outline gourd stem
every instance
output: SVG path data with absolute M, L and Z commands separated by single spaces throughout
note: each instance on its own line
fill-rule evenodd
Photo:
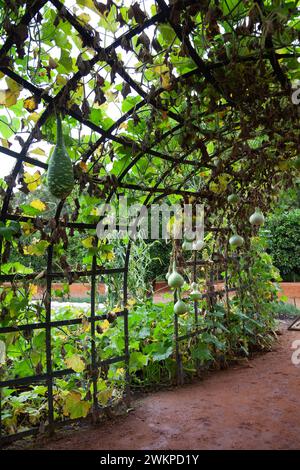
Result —
M 62 128 L 62 122 L 59 114 L 56 115 L 57 133 L 57 145 L 59 146 L 63 146 L 64 144 Z

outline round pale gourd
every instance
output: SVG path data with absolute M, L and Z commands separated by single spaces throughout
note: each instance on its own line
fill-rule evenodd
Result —
M 47 184 L 51 194 L 59 199 L 65 199 L 72 191 L 74 187 L 74 175 L 72 163 L 64 144 L 62 129 L 62 123 L 59 115 L 57 115 L 57 142 L 54 150 L 50 158 L 47 174 Z
M 185 302 L 180 299 L 174 304 L 174 312 L 175 314 L 180 315 L 186 313 L 188 310 L 188 308 Z
M 264 224 L 265 219 L 263 214 L 262 213 L 259 208 L 256 208 L 254 213 L 250 216 L 249 221 L 251 225 L 256 226 L 260 226 Z
M 244 238 L 236 234 L 234 234 L 234 235 L 230 237 L 229 242 L 230 245 L 234 248 L 241 247 L 244 243 Z
M 182 244 L 182 249 L 185 251 L 192 250 L 193 245 L 192 243 L 188 241 L 184 241 Z
M 194 242 L 192 246 L 193 251 L 199 251 L 204 247 L 205 243 L 203 240 L 198 240 Z
M 191 286 L 192 288 L 192 290 L 190 294 L 191 299 L 195 301 L 200 300 L 201 300 L 202 296 L 200 292 L 196 283 L 194 281 Z
M 176 289 L 180 288 L 184 284 L 184 280 L 182 276 L 176 271 L 173 271 L 168 278 L 168 283 L 169 287 Z
M 196 237 L 196 233 L 195 232 L 190 230 L 186 230 L 184 234 L 184 237 L 185 241 L 189 242 L 193 242 L 194 241 Z

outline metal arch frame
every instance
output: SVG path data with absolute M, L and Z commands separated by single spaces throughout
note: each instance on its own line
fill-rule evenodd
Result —
M 113 269 L 98 269 L 95 256 L 93 260 L 92 267 L 90 271 L 72 273 L 81 276 L 91 276 L 91 314 L 88 320 L 91 324 L 91 363 L 92 371 L 96 371 L 101 365 L 124 361 L 126 370 L 126 397 L 129 398 L 130 377 L 129 372 L 129 338 L 127 300 L 127 285 L 128 269 L 131 243 L 129 242 L 126 251 L 124 267 Z M 159 186 L 172 171 L 179 165 L 183 163 L 194 167 L 208 165 L 206 147 L 201 149 L 204 159 L 198 162 L 186 159 L 188 155 L 182 155 L 178 159 L 152 149 L 160 141 L 156 141 L 145 150 L 141 150 L 119 176 L 117 188 L 113 188 L 108 197 L 108 202 L 116 193 L 118 188 L 126 187 L 130 189 L 148 192 L 144 203 L 149 206 L 152 196 L 158 193 L 162 193 L 153 200 L 158 200 L 170 194 L 205 196 L 207 194 L 188 191 L 159 189 Z M 97 362 L 95 347 L 95 323 L 104 317 L 95 315 L 95 299 L 96 275 L 123 273 L 123 309 L 118 315 L 124 317 L 124 330 L 125 346 L 124 355 L 119 357 Z M 51 97 L 6 67 L 0 66 L 1 70 L 48 103 L 41 116 L 33 128 L 19 155 L 5 147 L 0 147 L 2 153 L 17 159 L 12 175 L 12 183 L 8 185 L 0 216 L 0 221 L 30 219 L 25 217 L 19 217 L 8 213 L 9 204 L 15 182 L 23 162 L 32 163 L 46 170 L 47 164 L 27 156 L 28 150 L 36 135 L 36 131 L 43 125 L 52 112 L 55 105 L 66 91 L 75 87 L 82 77 L 81 71 L 77 71 L 55 97 Z M 52 265 L 53 243 L 48 246 L 48 261 L 45 275 L 47 283 L 46 321 L 29 325 L 22 325 L 17 331 L 45 328 L 46 334 L 47 373 L 21 379 L 16 379 L 0 382 L 0 387 L 21 384 L 27 384 L 45 380 L 48 387 L 48 410 L 49 422 L 48 431 L 53 432 L 55 425 L 53 414 L 53 378 L 75 373 L 72 369 L 53 371 L 51 352 L 51 327 L 62 325 L 79 324 L 78 320 L 64 320 L 60 322 L 51 321 L 51 288 L 53 279 L 63 274 L 52 272 Z M 156 0 L 162 11 L 140 25 L 123 34 L 107 48 L 95 47 L 88 30 L 81 25 L 74 16 L 70 14 L 59 0 L 36 0 L 30 10 L 25 12 L 20 24 L 28 25 L 34 16 L 50 1 L 59 11 L 63 8 L 67 19 L 79 33 L 96 51 L 95 57 L 88 62 L 91 68 L 100 60 L 104 60 L 108 65 L 112 64 L 109 54 L 119 46 L 123 38 L 130 39 L 143 31 L 149 26 L 158 21 L 167 20 L 179 38 L 183 40 L 183 33 L 181 28 L 173 24 L 169 17 L 171 7 L 166 4 L 164 0 Z M 117 71 L 124 81 L 128 83 L 142 97 L 142 101 L 122 116 L 107 130 L 100 127 L 71 110 L 66 110 L 69 115 L 101 135 L 100 139 L 92 145 L 83 156 L 83 160 L 88 158 L 106 139 L 115 141 L 124 145 L 131 145 L 131 143 L 121 138 L 116 137 L 113 133 L 133 112 L 147 104 L 157 108 L 154 100 L 148 100 L 147 95 L 143 90 L 127 73 L 120 64 Z M 131 186 L 121 181 L 145 153 L 173 163 L 159 179 L 154 186 L 150 188 Z M 227 63 L 206 64 L 199 56 L 189 41 L 184 38 L 190 54 L 196 65 L 196 69 L 178 78 L 180 80 L 200 73 L 220 94 L 227 102 L 225 106 L 235 106 L 234 102 L 225 95 L 211 72 L 218 67 L 223 67 Z M 272 44 L 272 38 L 268 38 L 270 51 L 267 55 L 277 77 L 282 85 L 286 87 L 286 81 L 278 60 L 278 56 L 274 51 Z M 180 116 L 162 108 L 157 109 L 168 112 L 169 117 L 178 123 L 169 131 L 162 136 L 161 141 L 181 128 L 183 124 Z M 0 60 L 4 57 L 13 45 L 13 37 L 10 35 L 0 50 Z M 64 224 L 69 227 L 89 229 L 95 228 L 95 224 L 87 224 L 72 222 Z M 187 337 L 197 335 L 199 330 L 179 338 L 175 319 L 175 327 L 176 349 L 179 342 Z M 93 375 L 93 405 L 97 408 L 97 385 L 96 375 Z M 59 220 L 64 200 L 58 206 L 55 218 L 57 226 L 64 223 Z M 5 275 L 0 275 L 0 281 L 8 280 L 12 281 L 15 276 Z M 13 327 L 0 328 L 0 333 L 16 331 Z M 37 430 L 32 430 L 15 436 L 34 434 Z M 193 275 L 195 276 L 197 259 L 195 258 L 193 266 Z M 204 295 L 213 297 L 220 294 L 212 292 Z M 20 276 L 20 279 L 27 279 L 34 275 Z M 224 291 L 229 292 L 227 284 Z M 163 91 L 157 90 L 156 95 Z

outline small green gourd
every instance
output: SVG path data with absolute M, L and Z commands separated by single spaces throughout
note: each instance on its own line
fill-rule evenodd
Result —
M 191 286 L 192 288 L 192 290 L 190 294 L 191 299 L 195 301 L 201 300 L 202 296 L 201 293 L 198 288 L 197 284 L 194 281 Z
M 240 247 L 244 244 L 244 240 L 243 237 L 239 236 L 238 234 L 234 234 L 234 235 L 230 237 L 229 242 L 230 245 L 234 248 Z
M 173 270 L 169 277 L 168 278 L 168 283 L 169 287 L 176 289 L 180 288 L 184 284 L 184 280 L 182 276 L 176 271 L 176 267 L 175 262 L 174 260 L 173 266 Z
M 180 299 L 174 304 L 174 313 L 178 315 L 181 315 L 187 312 L 188 310 L 188 308 L 185 302 Z
M 239 198 L 238 195 L 233 193 L 234 194 L 230 194 L 227 198 L 228 203 L 233 204 L 235 204 L 239 202 Z
M 62 124 L 60 116 L 57 114 L 56 118 L 57 126 L 57 142 L 54 150 L 50 158 L 47 175 L 47 184 L 51 194 L 59 199 L 65 199 L 72 191 L 74 187 L 74 174 L 71 160 L 65 148 L 62 130 Z
M 256 208 L 254 213 L 250 216 L 249 220 L 250 224 L 255 226 L 259 226 L 263 225 L 265 220 L 264 216 L 259 208 Z

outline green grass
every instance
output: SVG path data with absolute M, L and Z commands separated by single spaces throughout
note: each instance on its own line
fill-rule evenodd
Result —
M 278 303 L 274 303 L 274 312 L 277 317 L 295 317 L 300 316 L 300 309 L 291 304 L 284 302 L 280 302 Z

